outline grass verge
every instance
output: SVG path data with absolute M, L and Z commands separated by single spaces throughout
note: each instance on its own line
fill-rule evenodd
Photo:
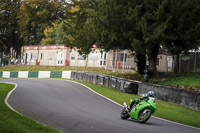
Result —
M 0 133 L 58 133 L 60 132 L 52 128 L 41 125 L 26 117 L 20 115 L 14 112 L 7 107 L 4 101 L 6 97 L 8 92 L 13 89 L 14 85 L 11 85 L 0 83 Z
M 183 106 L 181 106 L 177 104 L 157 100 L 157 103 L 158 109 L 153 115 L 157 117 L 172 121 L 187 125 L 200 128 L 200 119 L 196 119 L 200 117 L 200 111 L 196 111 Z M 137 95 L 129 94 L 121 92 L 120 91 L 109 88 L 106 88 L 101 86 L 88 83 L 87 82 L 77 81 L 78 82 L 83 84 L 87 86 L 97 92 L 105 96 L 122 105 L 123 102 L 127 102 L 129 105 L 131 99 L 140 97 Z
M 93 72 L 97 73 L 104 74 L 108 75 L 113 76 L 124 78 L 132 79 L 137 80 L 142 80 L 143 78 L 143 76 L 139 75 L 140 74 L 134 72 L 133 70 L 133 72 L 129 72 L 121 73 L 120 71 L 116 72 L 112 72 L 111 70 L 106 70 L 102 68 L 90 67 L 78 67 L 62 66 L 37 66 L 21 65 L 10 65 L 8 66 L 0 67 L 0 71 L 16 71 L 14 72 L 21 71 L 73 71 L 71 70 L 78 71 Z
M 162 81 L 158 82 L 158 84 L 166 86 L 171 86 L 177 88 L 191 90 L 195 91 L 200 92 L 200 74 L 196 73 L 198 74 L 192 73 L 194 74 L 190 74 L 174 75 L 168 75 L 166 79 Z

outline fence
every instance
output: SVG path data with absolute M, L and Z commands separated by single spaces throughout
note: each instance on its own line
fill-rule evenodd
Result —
M 179 70 L 179 72 L 195 72 L 200 69 L 200 53 L 196 52 L 195 53 L 191 53 L 187 55 L 182 55 L 181 53 L 179 60 L 180 65 Z

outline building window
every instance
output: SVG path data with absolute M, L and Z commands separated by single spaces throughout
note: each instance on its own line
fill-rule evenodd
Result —
M 106 53 L 104 53 L 104 58 L 106 61 Z
M 32 60 L 36 60 L 37 58 L 37 53 L 31 53 L 31 58 Z
M 71 60 L 75 60 L 75 54 L 71 54 Z
M 78 60 L 85 60 L 85 57 L 84 57 L 80 55 L 78 55 Z
M 156 65 L 159 66 L 160 66 L 160 58 L 157 58 Z
M 76 60 L 74 59 L 76 58 L 71 56 L 71 60 Z
M 106 59 L 106 54 L 107 53 L 103 52 L 101 54 L 101 59 L 107 60 Z
M 48 52 L 48 60 L 54 60 L 55 56 L 55 53 L 54 52 L 50 52 L 49 54 Z
M 89 60 L 99 60 L 99 53 L 90 53 L 88 57 Z
M 40 57 L 42 58 L 40 58 L 42 61 L 43 54 L 42 52 Z
M 120 61 L 123 61 L 123 59 L 125 63 L 126 62 L 127 56 L 127 54 L 121 53 L 120 56 Z M 124 56 L 125 54 L 125 58 Z

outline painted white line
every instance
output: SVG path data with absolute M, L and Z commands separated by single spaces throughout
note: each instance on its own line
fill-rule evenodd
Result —
M 93 90 L 87 86 L 75 81 L 67 80 L 68 81 L 76 83 L 86 88 L 96 94 L 104 98 L 117 105 L 123 107 L 123 106 L 116 102 L 112 100 L 107 97 L 104 96 L 97 92 Z
M 18 86 L 18 84 L 9 82 L 0 82 L 2 83 L 15 85 L 15 86 L 7 95 L 5 99 L 5 103 L 7 107 L 8 107 L 13 111 L 21 115 L 22 115 L 22 114 L 18 112 L 13 108 L 9 105 L 8 100 L 8 99 L 12 93 Z
M 73 82 L 85 87 L 89 90 L 102 97 L 108 100 L 117 105 L 121 107 L 124 107 L 122 105 L 104 96 L 98 93 L 87 86 L 75 81 L 67 80 L 64 81 L 68 81 Z M 195 129 L 200 130 L 200 128 L 198 128 L 191 126 L 186 125 L 175 122 L 161 118 L 153 116 L 152 117 L 154 118 L 165 121 L 171 123 L 177 124 L 183 126 Z M 64 79 L 59 79 L 62 80 Z M 58 78 L 57 80 L 59 80 Z
M 18 86 L 18 84 L 10 82 L 0 82 L 0 83 L 11 84 L 15 85 L 15 86 L 7 95 L 5 99 L 5 103 L 7 106 L 8 107 L 13 111 L 17 113 L 22 116 L 24 116 L 24 115 L 20 113 L 11 107 L 7 101 L 8 101 L 8 99 L 13 92 Z M 41 125 L 48 127 L 51 127 L 44 124 L 37 122 L 39 121 L 34 120 L 35 122 Z M 61 131 L 60 131 L 57 129 L 60 133 L 64 133 Z M 25 117 L 26 117 L 26 116 L 25 115 Z M 30 119 L 30 118 L 29 117 L 29 119 Z
M 187 125 L 186 125 L 179 123 L 168 120 L 154 116 L 151 116 L 157 119 L 162 120 L 167 122 L 172 123 L 183 126 L 195 129 L 200 130 L 200 128 L 195 127 Z
M 75 81 L 70 80 L 58 79 L 51 79 L 54 80 L 59 80 L 72 82 L 80 85 L 85 87 L 89 90 L 98 95 L 104 98 L 117 105 L 121 107 L 123 107 L 123 106 L 116 102 L 104 96 L 99 93 L 98 93 L 87 86 Z M 15 88 L 9 92 L 5 100 L 6 105 L 11 109 L 21 115 L 23 114 L 21 114 L 12 108 L 7 102 L 7 100 L 12 92 L 17 88 L 17 84 L 15 83 L 6 82 L 2 82 L 2 83 L 13 84 L 15 85 Z M 161 118 L 153 116 L 152 117 L 154 118 L 165 121 L 171 123 L 177 124 L 183 126 L 195 129 L 200 130 L 200 128 L 198 128 L 182 124 L 168 120 Z M 29 79 L 31 79 L 30 77 Z M 45 124 L 44 126 L 46 126 Z

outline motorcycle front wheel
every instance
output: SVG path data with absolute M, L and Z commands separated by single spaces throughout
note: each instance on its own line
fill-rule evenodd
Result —
M 128 119 L 130 117 L 129 113 L 126 108 L 124 108 L 121 113 L 121 118 L 124 119 Z
M 147 109 L 145 109 L 141 111 L 139 115 L 138 121 L 141 123 L 146 123 L 144 122 L 148 121 L 151 116 L 152 113 L 151 110 Z

